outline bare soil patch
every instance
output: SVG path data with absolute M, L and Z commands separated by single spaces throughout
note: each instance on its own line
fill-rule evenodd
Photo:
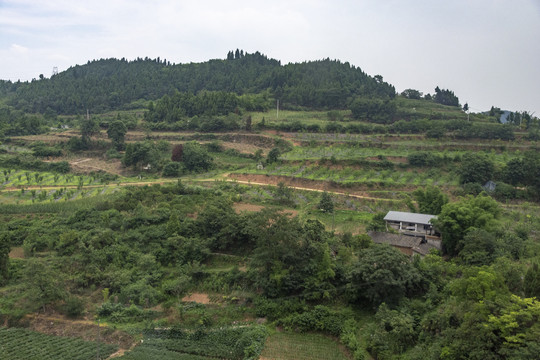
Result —
M 307 179 L 283 176 L 277 176 L 254 174 L 244 174 L 230 173 L 227 177 L 243 183 L 257 185 L 265 185 L 276 186 L 280 183 L 283 183 L 287 186 L 297 190 L 303 190 L 321 192 L 325 191 L 336 194 L 349 196 L 371 200 L 393 200 L 375 197 L 369 195 L 369 191 L 377 190 L 376 186 L 369 186 L 362 184 L 357 184 L 350 186 L 342 186 L 338 183 L 328 181 L 312 180 Z M 416 187 L 404 186 L 393 190 L 408 191 L 412 191 Z
M 244 211 L 252 212 L 256 212 L 260 211 L 266 207 L 263 206 L 254 204 L 244 203 L 235 203 L 234 202 L 233 207 L 236 213 L 240 213 Z M 291 217 L 297 216 L 300 213 L 296 210 L 290 209 L 284 209 L 279 211 L 281 213 Z
M 226 149 L 233 149 L 241 153 L 246 154 L 252 154 L 256 152 L 256 151 L 261 148 L 255 145 L 242 143 L 235 143 L 227 142 L 222 144 L 222 146 Z M 263 150 L 263 155 L 264 157 L 265 153 Z
M 193 293 L 189 295 L 182 298 L 182 301 L 187 302 L 195 302 L 203 304 L 210 304 L 210 299 L 208 294 L 202 293 Z
M 29 316 L 29 329 L 50 335 L 61 336 L 77 337 L 87 341 L 97 341 L 98 337 L 98 325 L 92 321 L 87 319 L 77 320 L 70 319 L 58 314 L 53 314 L 49 315 L 35 315 Z M 124 349 L 129 349 L 132 345 L 134 341 L 132 336 L 124 332 L 113 329 L 102 323 L 99 329 L 99 337 L 100 341 L 110 344 L 115 344 Z
M 263 209 L 265 207 L 264 206 L 246 203 L 235 203 L 234 202 L 233 207 L 236 213 L 240 213 L 244 211 L 251 212 L 257 212 Z
M 101 171 L 113 174 L 120 175 L 125 175 L 129 173 L 129 172 L 121 163 L 120 159 L 107 160 L 95 158 L 81 158 L 69 162 L 74 172 L 83 173 L 87 174 L 88 173 Z
M 16 259 L 20 259 L 25 258 L 24 253 L 24 251 L 22 247 L 16 247 L 12 248 L 9 254 L 9 258 Z

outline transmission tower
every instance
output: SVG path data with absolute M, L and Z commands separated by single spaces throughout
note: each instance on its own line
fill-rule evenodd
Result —
M 52 76 L 54 76 L 58 74 L 58 67 L 54 66 L 56 67 L 53 67 L 52 74 Z

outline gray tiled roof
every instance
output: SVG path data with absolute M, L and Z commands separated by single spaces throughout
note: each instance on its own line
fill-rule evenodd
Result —
M 437 216 L 435 215 L 423 214 L 403 212 L 393 211 L 389 211 L 383 220 L 388 221 L 392 221 L 412 223 L 427 225 L 432 224 L 430 220 L 435 218 L 436 220 Z
M 381 232 L 369 231 L 367 234 L 370 236 L 373 242 L 381 244 L 387 244 L 396 247 L 400 247 L 412 249 L 413 253 L 419 254 L 423 256 L 428 255 L 431 249 L 438 249 L 433 245 L 422 242 L 422 238 L 403 235 L 401 234 L 396 234 Z

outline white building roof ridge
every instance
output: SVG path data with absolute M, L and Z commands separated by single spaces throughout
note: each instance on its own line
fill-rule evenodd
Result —
M 427 225 L 432 225 L 431 220 L 437 218 L 437 215 L 424 214 L 404 212 L 394 211 L 389 211 L 384 218 L 385 221 L 393 221 L 400 222 L 413 223 Z

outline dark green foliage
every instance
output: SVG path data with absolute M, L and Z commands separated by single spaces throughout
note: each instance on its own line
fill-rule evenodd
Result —
M 158 143 L 153 142 L 146 140 L 148 141 L 132 143 L 127 144 L 125 153 L 122 162 L 125 166 L 131 166 L 135 169 L 141 169 L 142 167 L 146 167 L 150 164 L 150 170 L 154 170 L 159 166 L 160 156 L 160 148 Z
M 208 149 L 208 151 L 216 153 L 219 153 L 224 151 L 223 145 L 218 141 L 212 141 L 206 145 Z
M 21 111 L 13 110 L 6 107 L 0 107 L 0 139 L 4 136 L 34 135 L 43 133 L 47 131 L 46 122 L 40 117 L 33 115 L 28 115 Z
M 181 165 L 177 162 L 170 162 L 165 165 L 161 174 L 165 177 L 177 177 L 180 175 Z
M 65 301 L 64 307 L 64 311 L 67 316 L 75 318 L 81 316 L 84 312 L 84 302 L 79 298 L 75 296 L 69 296 Z
M 279 156 L 281 155 L 280 149 L 276 147 L 272 149 L 271 149 L 267 155 L 267 157 L 266 162 L 269 164 L 277 162 L 279 160 Z
M 141 309 L 141 308 L 134 305 L 126 306 L 120 303 L 104 302 L 97 310 L 98 316 L 102 319 L 107 319 L 116 323 L 140 322 L 141 321 L 154 319 L 156 315 L 154 311 Z
M 65 298 L 66 294 L 66 290 L 63 281 L 64 276 L 57 268 L 47 263 L 42 259 L 36 259 L 32 258 L 27 260 L 23 275 L 24 283 L 26 287 L 26 298 L 29 302 L 28 306 L 34 311 L 41 308 L 45 309 L 47 305 L 54 304 Z
M 441 212 L 442 208 L 448 201 L 448 196 L 442 192 L 439 188 L 432 186 L 423 189 L 419 188 L 413 192 L 416 201 L 418 206 L 418 212 L 424 214 L 428 214 L 437 215 Z
M 484 185 L 488 180 L 492 180 L 494 175 L 494 164 L 492 160 L 488 158 L 488 156 L 483 153 L 468 153 L 462 158 L 461 167 L 459 170 L 460 176 L 460 181 L 462 184 L 471 183 L 477 183 Z
M 428 138 L 439 139 L 444 137 L 446 133 L 445 128 L 441 126 L 437 126 L 439 127 L 434 127 L 426 131 L 426 137 Z
M 419 152 L 414 152 L 408 155 L 407 157 L 409 164 L 413 166 L 424 167 L 436 167 L 442 165 L 443 159 L 439 156 L 430 152 L 425 152 L 421 151 Z
M 463 262 L 469 265 L 475 265 L 479 266 L 484 265 L 488 265 L 492 263 L 495 257 L 496 245 L 496 238 L 494 234 L 483 229 L 478 229 L 474 228 L 469 230 L 458 244 L 456 250 Z
M 172 151 L 171 160 L 175 162 L 181 162 L 183 157 L 183 144 L 179 144 L 174 146 Z
M 237 327 L 214 329 L 208 329 L 200 328 L 195 331 L 184 330 L 180 328 L 174 328 L 170 330 L 158 330 L 146 331 L 144 335 L 144 342 L 124 357 L 128 359 L 143 359 L 138 355 L 142 349 L 148 354 L 155 354 L 166 359 L 174 353 L 174 359 L 199 360 L 211 357 L 235 360 L 257 360 L 263 348 L 265 340 L 268 335 L 267 330 L 261 326 L 252 326 L 250 327 Z
M 492 231 L 496 230 L 498 224 L 497 219 L 500 213 L 500 209 L 498 203 L 490 197 L 482 193 L 481 195 L 474 197 L 469 196 L 456 202 L 449 203 L 443 206 L 441 213 L 436 220 L 433 220 L 436 227 L 441 233 L 444 247 L 447 253 L 451 255 L 458 255 L 461 249 L 461 242 L 469 230 L 473 228 L 482 229 L 488 231 Z
M 503 201 L 515 199 L 518 197 L 518 191 L 514 186 L 501 182 L 497 182 L 496 187 L 492 194 L 495 198 L 501 201 Z
M 290 187 L 286 186 L 284 182 L 279 182 L 276 188 L 275 193 L 275 198 L 278 204 L 284 205 L 287 206 L 294 206 L 293 194 L 293 190 Z
M 385 358 L 389 357 L 393 354 L 400 354 L 416 342 L 418 335 L 418 331 L 416 322 L 413 316 L 405 310 L 400 311 L 391 309 L 383 302 L 379 307 L 376 314 L 376 322 L 372 327 L 367 347 L 370 352 L 378 357 Z
M 381 98 L 395 97 L 395 88 L 379 78 L 375 79 L 367 75 L 358 67 L 328 59 L 281 66 L 279 61 L 269 58 L 258 52 L 231 60 L 211 60 L 203 63 L 173 64 L 163 62 L 158 59 L 138 58 L 133 61 L 110 59 L 95 60 L 81 66 L 75 66 L 51 78 L 29 83 L 10 84 L 5 88 L 8 96 L 17 92 L 17 96 L 10 99 L 10 104 L 26 112 L 34 113 L 85 114 L 87 108 L 93 113 L 100 113 L 112 110 L 141 107 L 140 99 L 155 100 L 167 95 L 171 97 L 175 92 L 196 94 L 201 91 L 243 94 L 262 94 L 238 100 L 248 111 L 263 111 L 269 106 L 265 98 L 269 94 L 281 100 L 282 104 L 319 108 L 345 108 L 349 99 L 358 96 Z M 176 114 L 172 113 L 170 118 L 175 118 Z
M 382 245 L 376 244 L 366 249 L 362 250 L 357 261 L 353 266 L 349 275 L 349 279 L 348 283 L 350 300 L 353 302 L 366 302 L 375 305 L 385 302 L 396 304 L 404 297 L 420 293 L 423 289 L 424 281 L 418 271 L 413 265 L 408 257 L 399 251 L 387 245 Z
M 513 126 L 505 124 L 503 125 L 499 124 L 483 123 L 473 123 L 465 128 L 461 129 L 456 133 L 456 137 L 464 139 L 489 139 L 512 140 L 515 138 Z
M 540 298 L 540 269 L 537 263 L 533 263 L 529 268 L 526 273 L 523 281 L 524 285 L 524 292 L 527 297 L 533 297 Z
M 277 321 L 277 325 L 283 327 L 288 330 L 301 332 L 318 331 L 335 336 L 339 336 L 342 332 L 346 320 L 351 317 L 351 314 L 334 310 L 322 305 L 318 305 L 313 309 L 302 313 L 298 313 L 282 318 Z
M 213 159 L 208 153 L 206 149 L 196 142 L 190 142 L 183 145 L 182 161 L 186 170 L 196 172 L 202 172 L 207 171 L 212 168 L 213 164 Z
M 7 233 L 1 231 L 0 236 L 0 286 L 5 284 L 7 282 L 9 275 L 9 254 L 11 247 L 11 240 Z
M 289 219 L 285 215 L 274 213 L 265 214 L 258 221 L 264 220 L 270 224 L 265 231 L 257 235 L 257 244 L 251 260 L 255 285 L 262 290 L 267 297 L 276 297 L 284 295 L 301 294 L 307 298 L 312 299 L 329 298 L 334 288 L 331 282 L 335 275 L 334 264 L 331 260 L 329 247 L 327 241 L 329 235 L 319 221 L 309 220 L 303 225 L 295 218 Z
M 406 89 L 401 93 L 401 97 L 402 96 L 409 99 L 415 99 L 420 100 L 422 97 L 422 92 L 419 91 L 414 89 Z
M 504 180 L 509 184 L 516 186 L 521 185 L 525 182 L 525 176 L 526 172 L 525 165 L 523 159 L 519 158 L 515 158 L 510 160 L 506 164 L 506 166 L 503 171 L 503 176 Z
M 332 110 L 327 113 L 328 119 L 330 121 L 343 121 L 344 117 L 342 113 L 336 110 Z
M 390 100 L 379 100 L 358 98 L 350 105 L 350 109 L 354 118 L 364 120 L 366 120 L 377 123 L 391 123 L 396 112 L 396 103 Z
M 458 107 L 460 106 L 458 97 L 454 95 L 454 92 L 446 89 L 442 89 L 442 90 L 438 87 L 436 87 L 435 92 L 433 99 L 436 102 L 443 105 L 454 106 Z
M 330 194 L 326 192 L 322 192 L 321 198 L 318 207 L 321 211 L 328 213 L 333 213 L 334 211 L 334 204 L 332 198 Z
M 367 230 L 372 231 L 385 231 L 386 229 L 386 223 L 384 220 L 385 215 L 386 217 L 386 213 L 382 212 L 377 212 L 379 213 L 374 214 L 372 219 L 369 224 L 367 228 Z
M 48 171 L 58 173 L 66 173 L 70 171 L 70 166 L 67 161 L 49 162 L 43 161 L 32 156 L 18 155 L 13 156 L 11 155 L 0 155 L 0 166 L 9 168 L 14 169 L 18 169 L 38 171 Z
M 90 138 L 99 132 L 99 124 L 97 120 L 93 117 L 86 117 L 82 119 L 80 119 L 80 126 L 79 124 L 81 135 L 81 139 L 83 144 L 87 147 L 89 146 L 90 142 Z
M 159 122 L 174 123 L 184 119 L 202 115 L 211 116 L 227 115 L 234 112 L 240 106 L 240 98 L 234 93 L 202 91 L 196 95 L 189 93 L 183 93 L 177 92 L 171 96 L 166 95 L 160 100 L 151 106 L 149 110 L 145 115 L 145 120 L 149 122 Z M 219 126 L 214 126 L 205 130 L 207 131 L 226 130 L 224 129 L 219 129 Z
M 56 147 L 48 146 L 43 143 L 37 142 L 39 143 L 35 143 L 31 146 L 33 150 L 33 155 L 37 157 L 57 157 L 62 155 L 62 150 Z
M 116 120 L 109 125 L 107 131 L 108 138 L 111 140 L 115 149 L 119 151 L 124 149 L 125 144 L 124 143 L 124 139 L 128 129 L 122 120 Z

